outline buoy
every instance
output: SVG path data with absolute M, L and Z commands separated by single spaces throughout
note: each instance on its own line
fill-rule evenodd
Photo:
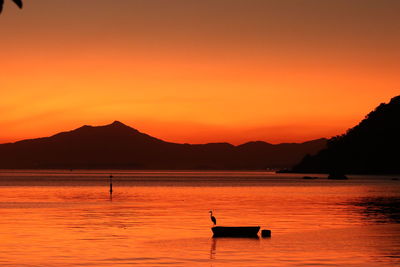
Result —
M 271 230 L 267 230 L 265 229 L 261 231 L 261 236 L 264 237 L 271 237 Z

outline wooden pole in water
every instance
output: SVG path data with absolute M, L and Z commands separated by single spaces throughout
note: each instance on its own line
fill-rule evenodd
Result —
M 111 196 L 113 192 L 112 178 L 114 178 L 112 177 L 114 176 L 110 175 L 110 189 L 109 190 Z

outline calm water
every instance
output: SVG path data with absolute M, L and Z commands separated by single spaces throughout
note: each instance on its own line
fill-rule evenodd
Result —
M 400 181 L 391 177 L 353 176 L 347 181 L 330 181 L 325 179 L 303 180 L 300 175 L 290 175 L 255 172 L 114 172 L 114 193 L 111 200 L 108 193 L 107 171 L 0 171 L 0 266 L 123 266 L 136 265 L 221 266 L 307 266 L 313 265 L 350 266 L 400 266 Z M 213 210 L 219 225 L 260 225 L 263 229 L 272 229 L 272 237 L 265 239 L 212 238 L 208 210 Z

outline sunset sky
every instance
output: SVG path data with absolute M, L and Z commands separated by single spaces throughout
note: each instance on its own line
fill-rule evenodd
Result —
M 226 141 L 237 144 L 252 140 L 262 140 L 273 143 L 286 142 L 297 142 L 340 134 L 360 121 L 365 115 L 379 104 L 400 93 L 400 0 L 337 0 L 333 1 L 309 0 L 113 0 L 24 0 L 24 7 L 21 11 L 9 0 L 5 0 L 5 6 L 0 18 L 0 143 L 50 135 L 85 125 L 100 125 L 119 120 L 143 132 L 168 141 L 198 143 Z

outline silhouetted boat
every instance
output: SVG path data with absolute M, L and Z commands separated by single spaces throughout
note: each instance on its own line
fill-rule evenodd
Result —
M 348 178 L 345 174 L 341 173 L 331 173 L 328 175 L 328 179 L 337 180 L 347 180 Z
M 258 237 L 258 233 L 260 229 L 260 226 L 251 226 L 231 227 L 219 226 L 211 227 L 213 234 L 214 237 Z
M 318 179 L 318 177 L 310 176 L 304 176 L 303 179 L 307 179 L 311 180 L 314 179 Z

